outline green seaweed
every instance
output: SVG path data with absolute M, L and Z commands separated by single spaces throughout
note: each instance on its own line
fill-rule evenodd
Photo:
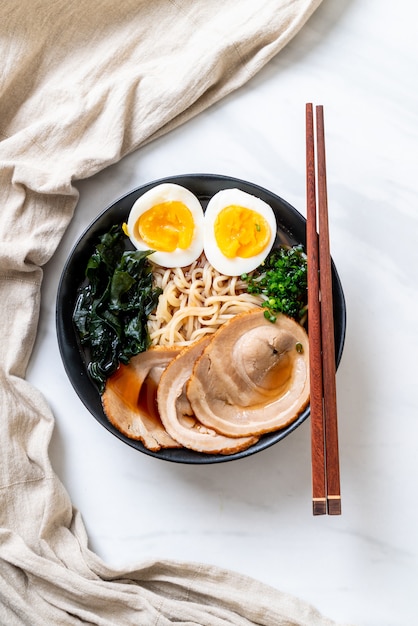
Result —
M 147 349 L 150 343 L 147 325 L 148 316 L 156 307 L 161 290 L 153 287 L 151 266 L 147 259 L 152 250 L 144 251 L 125 250 L 126 237 L 119 225 L 115 225 L 101 237 L 85 268 L 85 283 L 79 288 L 73 314 L 73 320 L 82 345 L 88 354 L 88 372 L 102 394 L 106 380 L 117 368 L 120 363 L 128 363 L 131 357 Z

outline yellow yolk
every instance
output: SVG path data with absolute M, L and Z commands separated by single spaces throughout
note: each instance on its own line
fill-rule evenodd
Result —
M 262 252 L 269 242 L 271 232 L 269 224 L 262 215 L 251 209 L 235 205 L 230 205 L 221 210 L 215 219 L 214 230 L 215 238 L 218 246 L 223 255 L 229 258 L 233 258 L 237 257 L 248 258 L 252 257 Z
M 177 249 L 187 249 L 190 245 L 192 241 L 194 232 L 194 220 L 191 212 L 186 205 L 179 201 L 166 201 L 153 206 L 142 214 L 135 223 L 135 235 L 142 239 L 150 249 L 167 252 L 172 252 Z

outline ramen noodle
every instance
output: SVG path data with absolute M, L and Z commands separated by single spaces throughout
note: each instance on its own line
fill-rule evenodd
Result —
M 214 333 L 222 324 L 236 315 L 260 306 L 263 301 L 262 296 L 249 294 L 246 290 L 246 283 L 238 277 L 224 276 L 214 269 L 203 254 L 198 260 L 186 268 L 165 268 L 156 266 L 153 272 L 155 285 L 162 289 L 157 308 L 148 318 L 148 327 L 152 345 L 170 346 L 174 344 L 186 346 L 208 334 Z

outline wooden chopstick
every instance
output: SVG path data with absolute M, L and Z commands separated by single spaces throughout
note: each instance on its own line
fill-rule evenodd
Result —
M 316 194 L 315 149 L 313 111 L 312 104 L 308 103 L 306 107 L 306 168 L 307 212 L 306 243 L 308 262 L 307 266 L 308 276 L 308 307 L 310 370 L 310 411 L 311 433 L 312 483 L 312 495 L 313 515 L 326 514 L 326 476 L 324 442 L 323 397 L 322 362 L 321 339 L 321 319 L 319 293 L 319 251 L 317 229 Z
M 333 515 L 341 514 L 341 503 L 338 438 L 336 387 L 336 378 L 332 278 L 329 232 L 324 125 L 323 105 L 316 106 L 316 146 L 315 137 L 313 107 L 311 103 L 306 103 L 306 169 L 307 191 L 307 232 L 308 280 L 308 306 L 310 353 L 310 378 L 311 396 L 310 400 L 311 424 L 312 486 L 313 515 L 318 515 L 327 513 Z M 318 189 L 316 189 L 316 171 L 318 182 Z M 318 211 L 316 200 L 318 196 Z

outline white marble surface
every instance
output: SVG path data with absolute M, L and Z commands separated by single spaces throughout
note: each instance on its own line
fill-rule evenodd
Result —
M 418 471 L 418 410 L 416 395 L 418 225 L 416 203 L 418 189 L 417 162 L 418 128 L 416 12 L 414 0 L 325 0 L 303 31 L 249 84 L 181 128 L 143 148 L 92 179 L 78 183 L 81 198 L 75 216 L 56 255 L 46 268 L 39 333 L 27 377 L 43 391 L 56 416 L 56 427 L 50 449 L 53 465 L 83 516 L 93 549 L 110 564 L 131 565 L 147 558 L 170 558 L 207 562 L 248 574 L 312 603 L 331 618 L 364 626 L 396 626 L 416 623 L 418 612 L 418 509 L 416 502 Z M 141 184 L 164 176 L 195 172 L 219 173 L 240 177 L 271 189 L 305 213 L 304 132 L 304 106 L 307 101 L 324 104 L 326 120 L 331 246 L 347 299 L 348 321 L 345 349 L 337 376 L 343 513 L 341 517 L 311 516 L 309 421 L 278 445 L 246 460 L 203 467 L 178 465 L 155 460 L 128 447 L 112 436 L 91 417 L 75 394 L 61 364 L 55 332 L 55 299 L 60 272 L 73 244 L 94 217 L 115 199 Z

